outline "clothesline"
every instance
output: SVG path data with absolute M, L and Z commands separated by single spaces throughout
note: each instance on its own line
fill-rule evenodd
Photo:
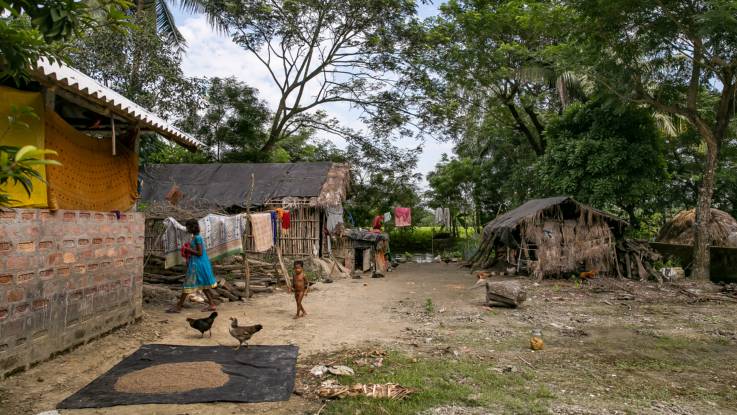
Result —
M 199 227 L 208 253 L 208 258 L 212 261 L 218 260 L 228 256 L 244 253 L 243 238 L 247 228 L 247 223 L 251 222 L 251 232 L 254 242 L 254 247 L 257 252 L 264 252 L 270 249 L 277 243 L 279 223 L 282 229 L 288 229 L 292 221 L 289 210 L 279 209 L 272 211 L 248 214 L 241 214 L 229 216 L 210 214 L 198 220 Z M 185 226 L 172 217 L 168 217 L 164 221 L 165 228 L 161 238 L 164 246 L 165 268 L 170 268 L 177 265 L 183 265 L 185 261 L 181 254 L 181 248 L 190 238 Z

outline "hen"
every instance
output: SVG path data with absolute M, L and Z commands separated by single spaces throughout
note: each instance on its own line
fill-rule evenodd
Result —
M 249 326 L 238 326 L 238 322 L 236 318 L 231 317 L 231 327 L 229 331 L 230 335 L 239 341 L 239 345 L 234 349 L 237 350 L 245 343 L 247 348 L 248 346 L 247 341 L 256 333 L 260 331 L 264 327 L 260 324 Z
M 212 312 L 209 317 L 205 318 L 198 319 L 188 318 L 186 319 L 190 326 L 195 329 L 201 332 L 201 336 L 204 337 L 204 332 L 209 331 L 210 333 L 210 337 L 212 336 L 211 332 L 211 328 L 215 319 L 219 313 L 216 312 Z

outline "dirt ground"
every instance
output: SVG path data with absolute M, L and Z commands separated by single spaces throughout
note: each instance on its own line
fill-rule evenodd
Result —
M 62 414 L 283 414 L 350 413 L 389 413 L 381 406 L 356 409 L 346 400 L 325 405 L 314 394 L 315 381 L 307 372 L 311 365 L 328 359 L 339 360 L 349 351 L 382 349 L 408 358 L 407 365 L 442 362 L 470 364 L 469 368 L 482 368 L 502 380 L 497 391 L 470 375 L 466 381 L 471 394 L 438 399 L 420 413 L 439 414 L 553 413 L 558 414 L 724 414 L 737 413 L 737 351 L 736 302 L 717 301 L 707 286 L 649 284 L 603 279 L 583 284 L 567 280 L 547 280 L 542 283 L 519 279 L 527 287 L 529 300 L 519 309 L 490 309 L 483 305 L 483 289 L 468 290 L 475 281 L 468 270 L 449 264 L 405 264 L 382 279 L 340 280 L 330 284 L 318 283 L 304 302 L 308 317 L 294 321 L 294 298 L 284 292 L 256 296 L 247 303 L 222 304 L 210 339 L 189 328 L 184 318 L 206 316 L 195 307 L 177 315 L 163 313 L 163 307 L 146 307 L 143 320 L 0 382 L 0 414 L 35 414 L 53 409 L 56 404 L 111 368 L 144 343 L 235 346 L 227 330 L 228 317 L 236 316 L 242 324 L 262 324 L 265 328 L 252 339 L 251 344 L 294 344 L 300 347 L 296 393 L 288 402 L 254 404 L 149 405 L 66 411 Z M 529 334 L 534 327 L 542 329 L 546 346 L 543 352 L 529 351 Z M 506 400 L 514 388 L 515 393 L 535 392 L 535 406 L 526 406 L 525 400 Z M 425 404 L 418 397 L 410 398 L 401 413 L 411 413 Z M 429 379 L 419 375 L 415 389 L 431 388 Z M 394 368 L 373 376 L 391 378 Z

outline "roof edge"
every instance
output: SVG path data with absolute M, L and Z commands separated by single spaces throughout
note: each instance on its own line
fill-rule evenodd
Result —
M 104 107 L 109 109 L 118 115 L 131 121 L 135 121 L 142 126 L 161 135 L 165 138 L 186 148 L 194 150 L 206 148 L 205 144 L 186 133 L 173 126 L 162 118 L 109 88 L 102 85 L 92 78 L 76 69 L 59 62 L 51 62 L 45 58 L 40 58 L 31 73 L 37 81 L 56 86 Z

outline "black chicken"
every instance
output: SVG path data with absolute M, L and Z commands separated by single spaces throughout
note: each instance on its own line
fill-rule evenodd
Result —
M 204 332 L 209 331 L 210 333 L 210 337 L 212 336 L 211 332 L 211 328 L 215 319 L 219 314 L 216 312 L 212 312 L 209 317 L 205 318 L 198 319 L 188 318 L 186 319 L 190 326 L 195 329 L 201 332 L 202 337 L 204 337 Z

